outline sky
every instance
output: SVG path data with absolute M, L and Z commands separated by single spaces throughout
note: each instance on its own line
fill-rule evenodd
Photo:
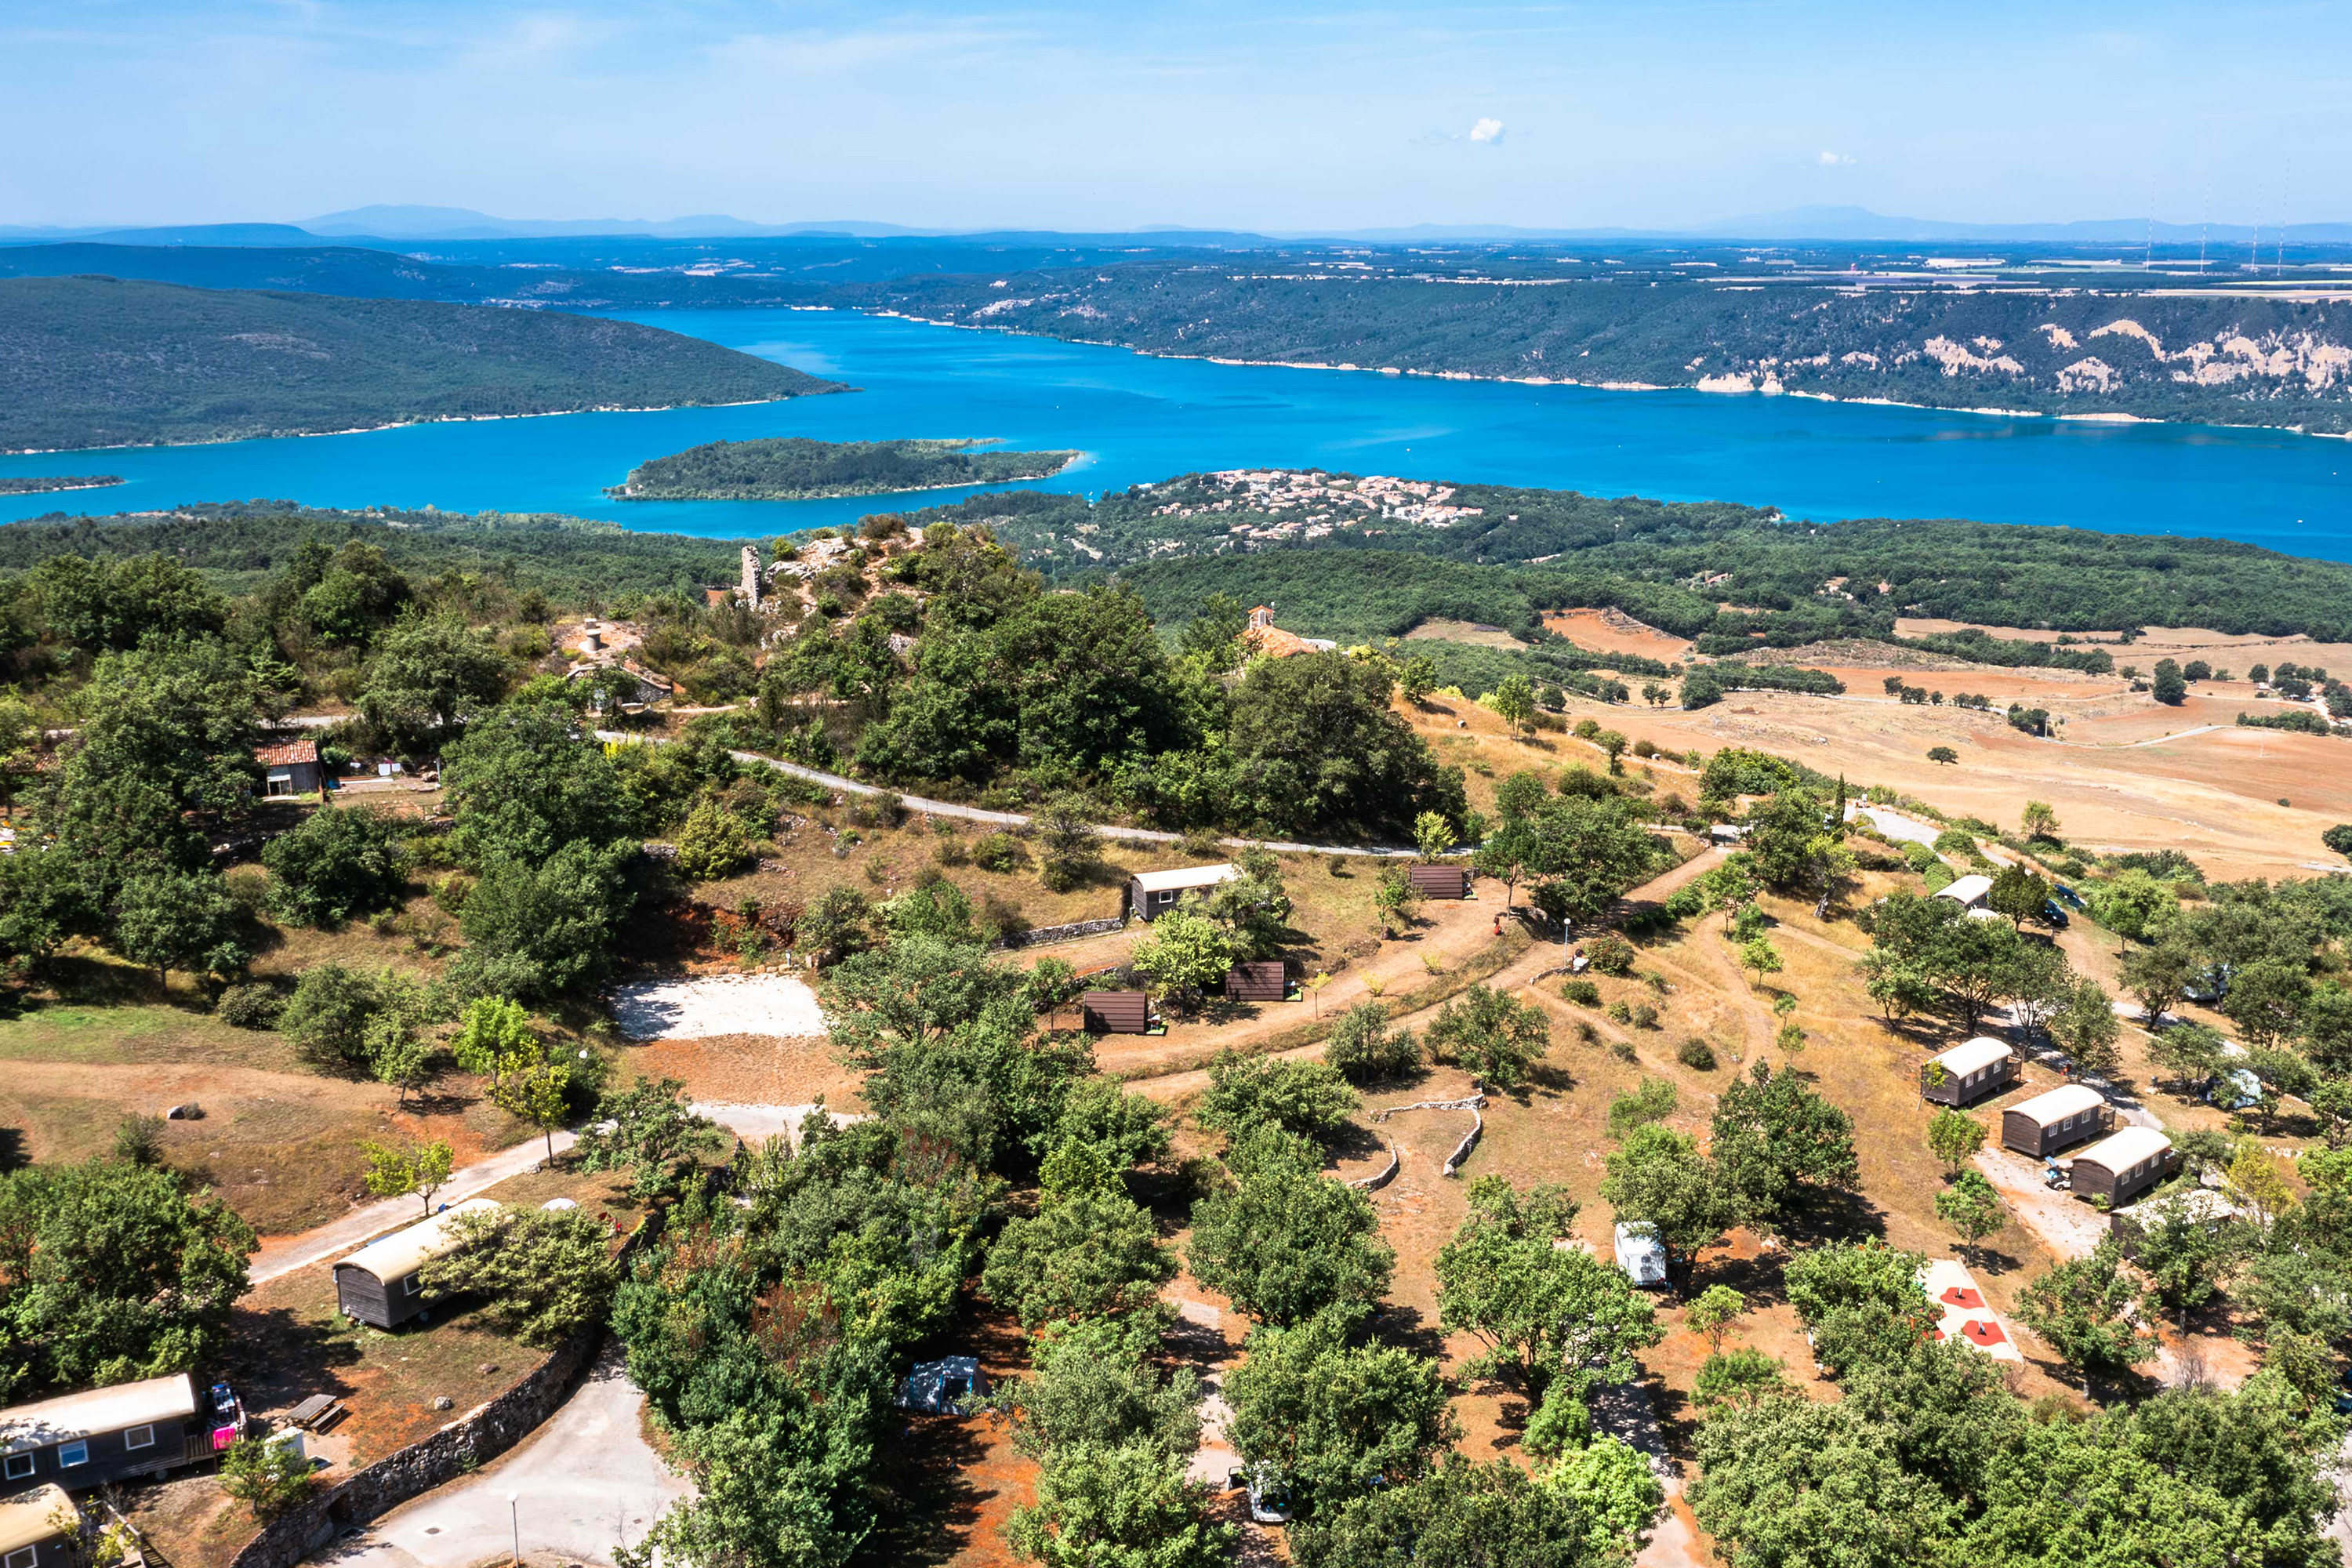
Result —
M 0 225 L 289 221 L 375 202 L 462 206 L 512 218 L 652 217 L 720 212 L 764 223 L 858 219 L 936 228 L 1201 226 L 1291 232 L 1424 224 L 1669 227 L 1819 204 L 1960 222 L 2049 222 L 2126 216 L 2263 223 L 2352 220 L 2352 4 L 1824 1 L 1605 0 L 1603 4 L 1373 6 L 1261 0 L 982 6 L 730 0 L 8 0 L 0 6 Z

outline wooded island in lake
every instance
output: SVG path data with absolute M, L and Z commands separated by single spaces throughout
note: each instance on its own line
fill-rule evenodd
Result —
M 1074 451 L 974 451 L 978 439 L 913 439 L 835 443 L 798 437 L 711 442 L 641 465 L 608 494 L 631 500 L 805 500 L 1037 479 L 1059 473 L 1083 454 Z

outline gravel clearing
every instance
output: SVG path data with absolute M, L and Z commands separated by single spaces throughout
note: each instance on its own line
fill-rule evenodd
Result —
M 826 1033 L 815 996 L 806 983 L 795 976 L 762 974 L 676 980 L 622 986 L 612 994 L 609 1005 L 616 1024 L 626 1036 L 638 1040 L 681 1039 L 735 1035 L 793 1037 L 822 1037 Z

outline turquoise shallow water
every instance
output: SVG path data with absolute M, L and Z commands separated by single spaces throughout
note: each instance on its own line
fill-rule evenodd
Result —
M 1210 363 L 835 312 L 762 310 L 646 313 L 633 316 L 857 384 L 860 393 L 741 407 L 429 425 L 354 435 L 0 458 L 0 474 L 113 471 L 131 482 L 107 489 L 0 499 L 0 522 L 60 510 L 106 513 L 207 500 L 271 498 L 320 505 L 554 511 L 613 518 L 630 527 L 727 537 L 770 535 L 970 492 L 796 503 L 619 502 L 601 493 L 639 461 L 713 439 L 795 434 L 832 439 L 971 436 L 1089 454 L 1047 488 L 1094 493 L 1190 470 L 1244 466 L 1311 467 L 1777 506 L 1796 518 L 1943 517 L 2240 539 L 2294 553 L 2352 561 L 2352 443 L 2271 431 L 2188 426 L 2111 426 L 1689 392 L 1622 393 Z

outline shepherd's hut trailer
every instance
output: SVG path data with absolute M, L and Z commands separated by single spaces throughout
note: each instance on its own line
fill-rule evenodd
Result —
M 75 1548 L 79 1529 L 79 1513 L 69 1495 L 51 1482 L 0 1499 L 0 1568 L 70 1568 L 78 1557 Z
M 1080 998 L 1084 1028 L 1091 1032 L 1108 1034 L 1148 1034 L 1153 1020 L 1149 994 L 1141 991 L 1099 991 L 1085 993 Z
M 1928 1059 L 1921 1069 L 1921 1094 L 1927 1101 L 1949 1107 L 1961 1108 L 2002 1089 L 2016 1080 L 2020 1068 L 2015 1055 L 2005 1043 L 1989 1037 L 1979 1037 Z
M 2002 1142 L 2006 1148 L 2039 1159 L 2108 1131 L 2114 1124 L 2114 1110 L 2098 1091 L 2080 1084 L 2067 1084 L 2010 1108 L 2002 1115 Z
M 1223 982 L 1223 996 L 1231 1002 L 1280 1002 L 1287 997 L 1287 982 L 1286 965 L 1282 960 L 1240 962 L 1230 968 Z
M 2105 1199 L 2110 1209 L 2119 1208 L 2162 1181 L 2175 1162 L 2171 1142 L 2165 1134 L 2144 1126 L 2127 1126 L 2076 1155 L 2072 1163 L 2070 1188 L 2078 1197 Z
M 1237 868 L 1228 863 L 1137 873 L 1131 879 L 1129 891 L 1131 910 L 1135 916 L 1149 922 L 1175 907 L 1186 894 L 1199 892 L 1239 878 Z
M 1447 900 L 1461 900 L 1468 897 L 1469 873 L 1465 867 L 1450 865 L 1414 865 L 1408 868 L 1408 879 L 1412 889 L 1425 898 Z
M 501 1206 L 496 1200 L 481 1197 L 457 1204 L 420 1223 L 374 1241 L 333 1266 L 339 1308 L 344 1314 L 381 1329 L 388 1329 L 416 1316 L 426 1305 L 420 1276 L 426 1263 L 456 1248 L 457 1222 L 468 1215 L 497 1212 Z
M 189 1458 L 189 1426 L 197 1413 L 196 1394 L 189 1374 L 178 1373 L 52 1398 L 0 1411 L 0 1485 L 11 1487 L 46 1481 L 76 1490 L 171 1468 Z

